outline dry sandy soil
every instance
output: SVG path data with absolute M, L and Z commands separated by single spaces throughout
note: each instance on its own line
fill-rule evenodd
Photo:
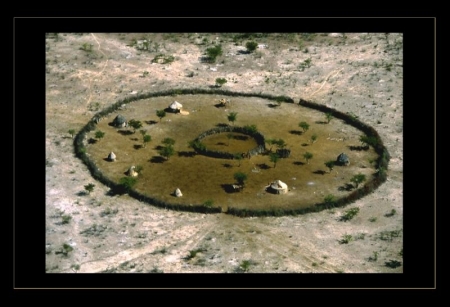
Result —
M 254 39 L 261 45 L 254 54 L 241 53 L 247 40 L 232 41 L 232 35 L 216 34 L 184 34 L 180 35 L 87 33 L 83 34 L 62 34 L 46 37 L 46 273 L 99 273 L 106 272 L 149 273 L 153 272 L 176 273 L 228 273 L 245 271 L 252 273 L 403 273 L 403 265 L 392 268 L 385 264 L 393 259 L 402 263 L 403 237 L 403 99 L 402 34 L 334 33 L 318 34 L 311 38 L 300 35 L 273 35 Z M 79 130 L 92 118 L 97 108 L 102 109 L 125 97 L 143 92 L 164 90 L 172 88 L 210 87 L 219 76 L 229 80 L 223 87 L 232 91 L 264 93 L 291 96 L 297 103 L 300 98 L 324 104 L 342 111 L 351 112 L 378 131 L 391 156 L 387 181 L 373 193 L 347 207 L 298 216 L 251 218 L 240 218 L 224 214 L 210 215 L 170 211 L 150 206 L 127 196 L 108 196 L 108 188 L 93 179 L 86 167 L 75 155 L 69 129 Z M 213 41 L 222 43 L 223 54 L 214 65 L 198 61 Z M 140 51 L 128 44 L 143 37 L 150 39 L 151 51 Z M 171 64 L 150 63 L 158 53 L 175 56 Z M 360 212 L 351 220 L 344 222 L 339 219 L 347 209 L 358 207 Z M 95 183 L 93 193 L 83 195 L 84 185 Z M 73 248 L 66 256 L 60 252 L 64 244 Z M 344 235 L 351 235 L 353 240 L 346 244 L 340 243 Z M 311 68 L 299 68 L 306 59 L 311 59 Z M 92 44 L 92 52 L 80 50 L 84 44 Z M 206 44 L 200 44 L 205 37 Z

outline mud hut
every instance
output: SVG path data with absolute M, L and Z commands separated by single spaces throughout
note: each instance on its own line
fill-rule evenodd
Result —
M 127 126 L 127 122 L 124 116 L 123 116 L 119 114 L 114 119 L 112 123 L 113 126 L 118 127 L 125 127 Z
M 336 163 L 339 165 L 343 165 L 348 166 L 350 163 L 350 161 L 348 157 L 345 153 L 340 153 L 342 154 L 339 154 L 336 160 Z

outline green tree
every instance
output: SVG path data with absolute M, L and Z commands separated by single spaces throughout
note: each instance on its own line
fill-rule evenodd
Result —
M 95 133 L 95 138 L 99 140 L 104 137 L 105 133 L 99 130 L 98 129 Z
M 309 152 L 306 152 L 303 156 L 305 159 L 307 163 L 308 164 L 309 164 L 309 160 L 313 158 L 313 154 Z
M 211 62 L 215 62 L 217 57 L 222 55 L 223 52 L 222 49 L 221 45 L 217 45 L 217 46 L 207 48 L 206 51 L 207 56 L 209 61 Z
M 241 164 L 242 158 L 243 160 L 242 154 L 237 153 L 234 155 L 234 159 L 238 160 L 239 163 L 238 166 L 242 165 Z
M 332 113 L 326 113 L 325 115 L 327 123 L 329 123 L 333 117 Z
M 309 128 L 311 126 L 307 123 L 303 121 L 299 123 L 299 127 L 301 127 L 305 133 Z
M 326 162 L 325 161 L 325 165 L 328 169 L 329 167 L 329 169 L 330 174 L 335 165 L 335 161 L 331 160 Z
M 75 130 L 74 129 L 70 129 L 69 131 L 68 129 L 68 132 L 71 136 L 72 140 L 75 133 Z
M 287 144 L 284 140 L 280 138 L 281 139 L 276 140 L 275 145 L 276 145 L 278 149 L 284 149 L 287 145 Z
M 358 188 L 359 184 L 365 181 L 366 180 L 366 176 L 363 174 L 360 173 L 355 175 L 350 179 L 351 182 L 355 184 L 356 188 Z
M 166 112 L 163 110 L 157 110 L 156 113 L 157 117 L 160 119 L 160 123 L 163 117 L 164 118 L 166 116 Z
M 131 119 L 128 123 L 128 125 L 132 127 L 134 129 L 133 132 L 134 134 L 136 131 L 136 130 L 141 128 L 142 126 L 142 122 L 134 119 Z
M 235 122 L 237 118 L 237 114 L 239 113 L 236 112 L 230 112 L 227 117 L 229 122 L 233 123 Z
M 221 87 L 223 84 L 227 83 L 227 80 L 224 78 L 216 78 L 215 82 L 217 87 Z
M 258 45 L 256 42 L 252 41 L 248 41 L 245 46 L 246 46 L 247 52 L 251 53 L 256 50 L 256 49 Z
M 123 177 L 119 179 L 119 183 L 121 187 L 122 187 L 124 191 L 129 192 L 129 190 L 131 190 L 133 186 L 137 183 L 137 179 L 133 177 L 130 177 L 126 176 L 128 177 Z
M 89 184 L 84 186 L 85 189 L 88 193 L 89 194 L 93 191 L 95 186 L 95 185 L 91 183 Z
M 277 140 L 272 138 L 270 139 L 265 139 L 265 142 L 270 146 L 269 151 L 270 152 L 272 152 L 272 148 L 274 144 L 275 146 L 277 142 Z
M 315 143 L 318 137 L 316 134 L 313 134 L 311 137 L 311 144 Z
M 175 144 L 175 140 L 171 138 L 164 138 L 162 142 L 162 144 L 170 146 L 173 146 Z
M 324 197 L 324 202 L 328 205 L 334 204 L 335 200 L 335 196 L 331 194 L 329 194 Z
M 148 144 L 151 140 L 151 136 L 147 134 L 143 136 L 143 144 L 144 142 L 143 146 L 145 149 L 147 142 Z
M 169 160 L 169 157 L 173 156 L 175 153 L 175 151 L 172 145 L 168 145 L 168 146 L 163 147 L 159 150 L 159 154 L 164 157 L 167 159 L 165 160 Z
M 234 179 L 236 180 L 238 184 L 243 186 L 244 185 L 246 180 L 247 180 L 247 175 L 245 173 L 241 172 L 236 172 L 234 175 Z
M 230 145 L 230 141 L 233 137 L 233 134 L 230 133 L 229 132 L 226 136 L 228 140 L 228 147 Z
M 274 168 L 276 167 L 276 163 L 278 162 L 280 157 L 279 156 L 277 153 L 270 153 L 269 156 L 270 161 L 274 163 Z
M 362 145 L 369 146 L 369 145 L 375 147 L 378 143 L 377 138 L 373 136 L 362 135 L 361 137 L 360 135 L 360 139 L 359 139 Z

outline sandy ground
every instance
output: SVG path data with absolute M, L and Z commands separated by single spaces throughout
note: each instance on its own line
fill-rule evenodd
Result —
M 402 262 L 403 236 L 403 157 L 402 34 L 318 34 L 313 41 L 301 41 L 278 37 L 259 38 L 257 42 L 268 46 L 258 49 L 255 54 L 240 53 L 246 43 L 236 45 L 228 38 L 210 34 L 186 34 L 179 38 L 138 34 L 59 34 L 57 38 L 46 38 L 46 273 L 154 272 L 175 273 L 217 273 L 246 271 L 252 273 L 403 273 L 403 266 L 391 267 L 386 263 Z M 108 189 L 91 177 L 86 167 L 74 155 L 69 129 L 80 130 L 97 111 L 125 97 L 143 92 L 164 90 L 173 87 L 210 87 L 218 77 L 227 78 L 225 89 L 244 92 L 260 92 L 291 96 L 297 103 L 300 98 L 325 104 L 336 109 L 350 112 L 377 129 L 391 155 L 387 182 L 373 193 L 348 207 L 293 217 L 239 218 L 224 214 L 208 215 L 170 211 L 149 206 L 127 196 L 107 196 Z M 223 54 L 215 64 L 206 64 L 199 61 L 207 45 L 197 45 L 205 36 L 208 42 L 222 40 Z M 143 36 L 150 38 L 153 51 L 139 51 L 128 43 Z M 169 65 L 150 62 L 159 53 L 174 55 L 175 60 Z M 338 218 L 351 207 L 359 207 L 359 212 L 351 221 L 343 222 Z M 96 185 L 88 196 L 83 193 L 88 182 Z M 66 256 L 60 252 L 64 244 L 73 248 Z M 92 52 L 81 50 L 82 44 L 92 44 Z M 344 235 L 351 235 L 353 240 L 341 245 Z M 306 59 L 311 59 L 311 67 L 300 68 Z

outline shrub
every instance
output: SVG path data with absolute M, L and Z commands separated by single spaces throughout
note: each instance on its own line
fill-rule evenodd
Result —
M 359 212 L 359 208 L 357 207 L 353 208 L 352 208 L 346 211 L 345 211 L 343 216 L 341 216 L 340 220 L 343 221 L 348 221 L 354 218 Z
M 216 78 L 215 82 L 216 84 L 216 86 L 220 87 L 224 84 L 228 82 L 227 81 L 225 78 Z
M 252 41 L 248 41 L 245 46 L 246 46 L 247 52 L 251 53 L 257 49 L 258 45 L 256 42 Z
M 353 241 L 353 239 L 352 235 L 346 234 L 344 235 L 343 235 L 341 240 L 339 240 L 339 243 L 342 244 L 347 244 L 351 241 Z

